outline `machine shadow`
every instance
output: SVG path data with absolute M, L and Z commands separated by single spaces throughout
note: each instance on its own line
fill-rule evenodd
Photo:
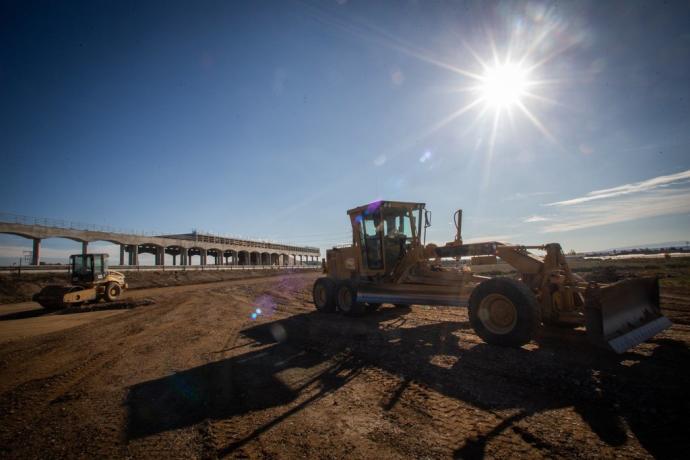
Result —
M 520 420 L 540 412 L 572 406 L 603 442 L 615 447 L 627 441 L 625 422 L 651 454 L 678 453 L 688 432 L 683 420 L 688 408 L 683 395 L 689 378 L 675 378 L 663 384 L 663 395 L 648 389 L 649 384 L 660 385 L 655 375 L 669 376 L 690 365 L 689 352 L 684 343 L 659 340 L 652 356 L 634 355 L 635 365 L 625 363 L 634 357 L 608 355 L 588 346 L 579 332 L 572 332 L 574 338 L 558 345 L 547 340 L 537 350 L 511 349 L 480 344 L 468 348 L 459 346 L 457 332 L 471 330 L 467 321 L 431 323 L 419 325 L 409 324 L 404 310 L 388 308 L 367 317 L 352 319 L 312 312 L 295 315 L 281 320 L 259 324 L 242 331 L 259 349 L 131 387 L 126 402 L 128 409 L 128 438 L 133 439 L 193 425 L 208 419 L 221 420 L 273 407 L 292 406 L 281 415 L 254 430 L 249 436 L 222 449 L 217 454 L 228 454 L 289 416 L 342 387 L 364 367 L 375 367 L 402 378 L 401 388 L 394 389 L 381 410 L 392 410 L 410 380 L 425 385 L 444 395 L 485 410 L 518 409 L 515 414 L 505 419 L 491 430 L 469 440 L 459 439 L 456 455 L 462 457 L 482 457 L 488 442 L 510 428 L 531 444 L 543 442 L 516 425 Z M 321 369 L 300 385 L 287 385 L 277 375 L 288 369 L 313 369 Z M 647 394 L 649 407 L 655 407 L 657 416 L 651 419 L 639 403 L 642 393 Z M 450 357 L 454 364 L 439 367 L 434 358 L 440 356 Z M 303 393 L 315 384 L 319 391 L 305 399 Z M 663 418 L 663 431 L 659 429 L 657 418 Z
M 54 312 L 42 309 L 35 309 L 33 310 L 23 311 L 4 314 L 5 315 L 0 315 L 0 321 L 14 320 L 19 319 L 23 319 L 42 316 L 49 314 Z

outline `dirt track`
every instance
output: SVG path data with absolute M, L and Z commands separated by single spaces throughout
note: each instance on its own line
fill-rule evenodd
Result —
M 6 343 L 0 348 L 0 457 L 226 457 L 334 458 L 543 457 L 685 457 L 690 433 L 687 422 L 690 357 L 690 295 L 683 288 L 664 292 L 664 307 L 678 325 L 621 357 L 605 354 L 588 346 L 582 331 L 563 331 L 564 340 L 547 331 L 539 342 L 518 350 L 486 346 L 471 331 L 464 309 L 413 307 L 407 310 L 385 307 L 368 317 L 353 319 L 314 313 L 310 290 L 315 274 L 139 291 L 134 295 L 152 297 L 157 304 L 125 311 L 69 329 Z M 259 308 L 263 312 L 255 321 L 249 316 Z

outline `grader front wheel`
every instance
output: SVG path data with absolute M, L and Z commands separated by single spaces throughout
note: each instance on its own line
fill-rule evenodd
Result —
M 540 324 L 540 310 L 536 298 L 526 285 L 518 281 L 505 278 L 496 278 L 485 281 L 474 289 L 470 297 L 469 306 L 469 313 L 470 321 L 476 333 L 487 343 L 505 346 L 519 347 L 529 342 L 534 336 Z

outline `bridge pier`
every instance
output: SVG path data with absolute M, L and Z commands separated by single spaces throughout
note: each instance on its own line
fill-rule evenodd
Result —
M 33 238 L 33 243 L 32 264 L 33 265 L 39 265 L 40 261 L 40 245 L 41 239 L 37 238 Z
M 131 266 L 135 266 L 139 265 L 138 260 L 138 245 L 130 245 L 129 248 L 129 265 Z
M 84 241 L 83 243 L 82 241 L 82 254 L 84 254 L 84 255 L 88 253 L 88 242 Z
M 122 266 L 124 265 L 124 259 L 125 249 L 125 245 L 120 244 L 120 250 L 119 265 Z
M 156 259 L 155 261 L 157 266 L 164 266 L 165 264 L 165 257 L 164 259 L 165 251 L 164 253 L 165 248 L 161 247 L 157 247 L 156 250 Z

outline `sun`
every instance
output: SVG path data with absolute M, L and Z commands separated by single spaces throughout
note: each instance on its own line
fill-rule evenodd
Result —
M 490 106 L 497 110 L 510 108 L 521 104 L 524 97 L 530 84 L 529 79 L 528 71 L 519 64 L 510 63 L 500 64 L 486 68 L 484 73 L 479 79 L 480 81 L 478 87 L 481 99 Z

